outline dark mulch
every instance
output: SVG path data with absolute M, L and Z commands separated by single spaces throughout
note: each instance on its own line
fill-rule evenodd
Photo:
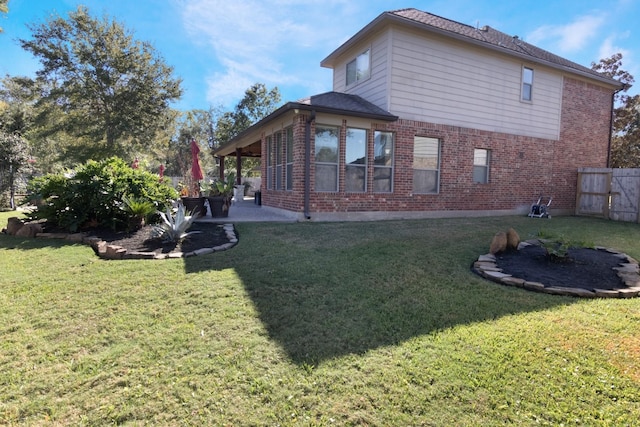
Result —
M 610 289 L 626 287 L 613 268 L 627 261 L 606 251 L 586 248 L 571 248 L 568 253 L 570 261 L 566 262 L 553 261 L 547 256 L 544 247 L 533 245 L 518 250 L 502 253 L 497 256 L 497 266 L 502 269 L 504 273 L 529 281 L 542 283 L 547 286 L 555 286 L 588 289 Z
M 137 252 L 156 252 L 160 253 L 179 252 L 191 252 L 199 249 L 216 247 L 228 243 L 229 240 L 222 226 L 218 224 L 206 223 L 194 223 L 188 231 L 200 231 L 191 235 L 178 244 L 174 243 L 164 242 L 158 238 L 152 238 L 152 226 L 146 226 L 132 233 L 122 232 L 117 232 L 107 229 L 95 229 L 88 231 L 87 235 L 96 236 L 111 244 L 123 247 L 128 251 Z

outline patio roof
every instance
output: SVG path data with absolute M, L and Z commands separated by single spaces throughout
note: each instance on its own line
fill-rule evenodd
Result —
M 336 92 L 327 92 L 293 102 L 289 102 L 247 129 L 232 139 L 213 150 L 213 156 L 222 156 L 235 155 L 238 148 L 242 157 L 261 157 L 261 128 L 268 123 L 288 113 L 298 111 L 314 111 L 318 113 L 324 113 L 364 118 L 388 122 L 396 121 L 398 117 L 380 108 L 359 96 Z

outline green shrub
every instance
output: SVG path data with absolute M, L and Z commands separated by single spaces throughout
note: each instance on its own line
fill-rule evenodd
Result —
M 139 169 L 132 169 L 124 160 L 114 157 L 101 161 L 90 161 L 78 168 L 74 173 L 60 174 L 51 174 L 31 180 L 28 185 L 28 201 L 38 207 L 30 215 L 31 219 L 44 219 L 58 227 L 73 231 L 83 228 L 105 226 L 116 230 L 123 229 L 128 226 L 131 214 L 123 205 L 126 198 L 152 202 L 157 210 L 165 210 L 177 196 L 175 189 L 159 181 L 158 175 Z

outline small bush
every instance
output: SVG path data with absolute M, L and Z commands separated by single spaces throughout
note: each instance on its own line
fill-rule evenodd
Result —
M 38 207 L 29 216 L 34 220 L 46 220 L 58 227 L 72 231 L 84 228 L 103 226 L 118 230 L 127 228 L 132 214 L 123 208 L 123 200 L 130 199 L 152 202 L 157 210 L 165 210 L 177 196 L 175 189 L 159 181 L 158 176 L 147 171 L 131 168 L 124 160 L 114 157 L 101 161 L 90 161 L 78 168 L 75 173 L 61 174 L 51 174 L 31 180 L 28 185 L 28 194 L 27 201 Z

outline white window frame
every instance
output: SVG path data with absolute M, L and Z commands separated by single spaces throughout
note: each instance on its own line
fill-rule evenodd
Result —
M 491 158 L 491 150 L 475 148 L 474 150 L 473 173 L 473 183 L 485 184 L 489 183 L 490 166 Z
M 346 128 L 345 147 L 345 192 L 358 193 L 363 193 L 367 191 L 367 174 L 368 152 L 368 141 L 369 131 L 366 129 L 351 127 Z M 355 141 L 350 138 L 350 131 L 356 131 L 359 133 L 364 132 L 364 144 L 363 163 L 349 163 L 349 159 L 346 157 L 349 155 L 350 141 Z M 349 174 L 347 173 L 348 169 L 360 169 L 364 177 L 363 187 L 360 189 L 350 189 L 348 180 Z
M 369 78 L 371 74 L 371 49 L 367 47 L 367 49 L 358 54 L 355 58 L 347 63 L 345 68 L 346 74 L 345 78 L 346 86 L 350 86 Z M 350 68 L 354 70 L 350 74 Z
M 532 102 L 533 100 L 534 69 L 526 66 L 522 66 L 522 71 L 521 97 L 521 101 L 528 102 Z
M 273 189 L 274 187 L 273 183 L 274 179 L 273 153 L 273 140 L 271 135 L 266 137 L 267 149 L 267 189 Z
M 292 190 L 293 188 L 293 127 L 289 127 L 285 130 L 286 134 L 286 142 L 285 175 L 286 173 L 285 182 L 285 190 Z
M 340 127 L 337 126 L 317 124 L 316 129 L 314 143 L 315 174 L 316 175 L 315 184 L 315 192 L 338 192 L 339 182 L 340 143 Z M 335 162 L 323 160 L 317 160 L 320 153 L 318 146 L 318 135 L 320 130 L 332 130 L 336 134 L 335 157 Z M 318 179 L 321 173 L 321 170 L 327 170 L 330 169 L 335 169 L 335 188 L 319 188 L 319 183 L 323 181 Z
M 416 135 L 414 138 L 413 181 L 413 190 L 414 194 L 438 194 L 440 186 L 440 173 L 441 151 L 441 140 L 438 138 Z M 426 173 L 431 174 L 435 174 L 435 191 L 427 191 L 423 188 L 418 187 L 419 183 L 424 181 L 418 179 L 418 176 Z M 422 139 L 426 143 L 436 143 L 435 165 L 433 161 L 434 156 L 420 156 L 421 148 L 419 144 Z
M 395 152 L 396 136 L 394 132 L 386 131 L 374 131 L 374 137 L 373 170 L 374 180 L 372 192 L 377 193 L 393 193 L 394 189 L 394 174 Z M 386 148 L 386 152 L 384 158 L 388 158 L 389 162 L 381 165 L 378 161 L 378 157 L 376 151 L 379 147 L 375 144 L 378 140 L 378 136 L 383 134 L 388 134 L 391 138 L 391 148 Z M 376 184 L 377 172 L 381 171 L 386 169 L 388 172 L 390 181 L 388 190 L 380 190 Z

